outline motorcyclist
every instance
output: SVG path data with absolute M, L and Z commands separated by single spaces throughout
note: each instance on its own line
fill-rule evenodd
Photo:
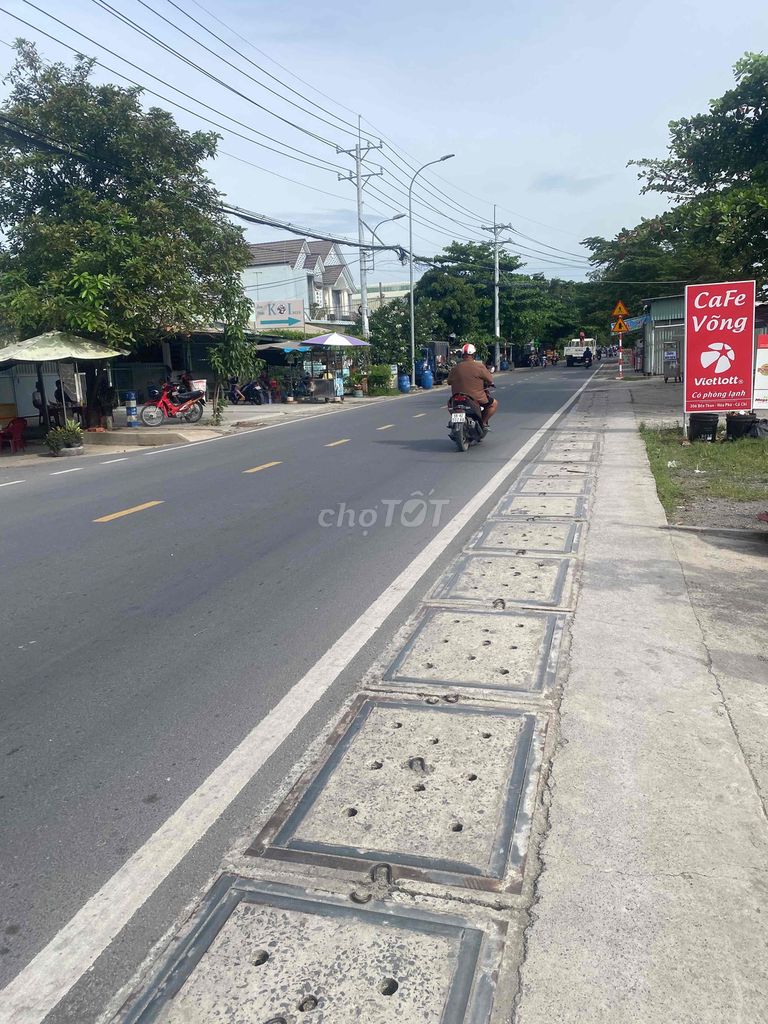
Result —
M 584 351 L 583 357 L 584 363 L 587 368 L 591 367 L 593 359 L 593 355 L 591 350 L 589 346 L 587 346 Z
M 451 369 L 447 381 L 452 390 L 452 395 L 461 394 L 465 395 L 477 403 L 481 409 L 481 420 L 483 428 L 487 433 L 489 420 L 497 410 L 498 402 L 490 397 L 488 388 L 494 386 L 493 376 L 483 363 L 475 359 L 476 349 L 473 344 L 465 344 L 461 349 L 462 357 L 461 362 L 457 364 Z

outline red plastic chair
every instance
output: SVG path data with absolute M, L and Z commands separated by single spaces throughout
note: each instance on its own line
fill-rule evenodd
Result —
M 24 433 L 28 425 L 26 418 L 20 417 L 16 417 L 10 421 L 7 427 L 0 432 L 0 451 L 4 442 L 8 442 L 12 453 L 25 449 L 25 444 Z

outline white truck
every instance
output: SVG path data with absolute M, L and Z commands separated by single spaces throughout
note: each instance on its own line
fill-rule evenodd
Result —
M 584 352 L 588 346 L 594 358 L 596 351 L 596 343 L 594 338 L 587 338 L 585 339 L 572 339 L 569 345 L 564 346 L 564 356 L 568 367 L 576 365 L 584 365 Z

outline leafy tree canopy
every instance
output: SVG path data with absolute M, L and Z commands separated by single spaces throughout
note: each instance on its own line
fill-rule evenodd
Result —
M 50 329 L 65 329 L 97 336 L 114 345 L 139 346 L 169 331 L 186 331 L 221 320 L 238 330 L 247 321 L 248 309 L 239 277 L 248 255 L 241 230 L 230 223 L 219 209 L 220 197 L 201 165 L 216 153 L 216 135 L 182 130 L 166 110 L 140 107 L 141 89 L 95 84 L 91 79 L 93 61 L 79 57 L 72 66 L 44 63 L 33 44 L 18 41 L 16 62 L 7 79 L 12 92 L 0 109 L 0 316 L 23 336 Z
M 657 282 L 671 291 L 680 291 L 685 283 L 723 278 L 756 277 L 764 287 L 768 274 L 768 55 L 747 53 L 734 67 L 736 86 L 710 103 L 708 112 L 670 122 L 669 155 L 665 158 L 634 161 L 644 182 L 642 192 L 658 192 L 671 200 L 673 209 L 621 232 L 610 241 L 597 237 L 586 239 L 598 271 L 593 279 L 638 281 L 637 287 L 629 285 L 628 294 L 636 299 L 659 292 L 659 287 L 639 282 Z

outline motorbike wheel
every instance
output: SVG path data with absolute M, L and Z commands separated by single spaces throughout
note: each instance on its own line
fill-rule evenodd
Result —
M 165 417 L 162 409 L 155 404 L 143 405 L 140 415 L 140 419 L 145 426 L 154 427 L 161 425 Z
M 459 426 L 451 430 L 451 437 L 460 452 L 466 452 L 470 446 L 465 426 Z
M 187 410 L 183 417 L 187 423 L 196 423 L 201 419 L 203 414 L 203 408 L 200 402 L 196 402 L 191 408 Z

